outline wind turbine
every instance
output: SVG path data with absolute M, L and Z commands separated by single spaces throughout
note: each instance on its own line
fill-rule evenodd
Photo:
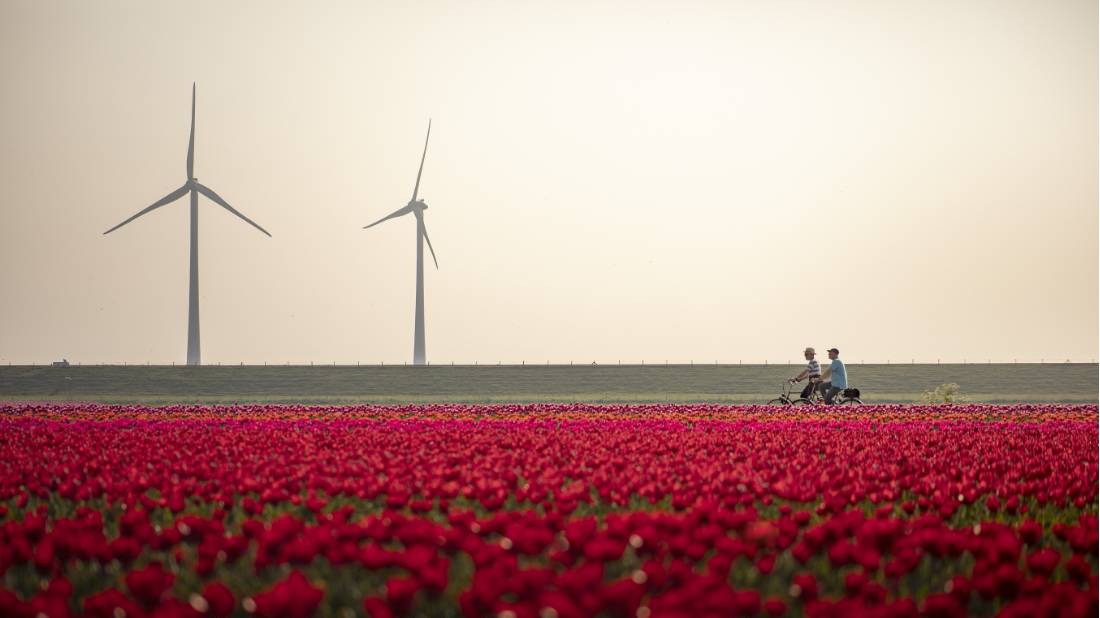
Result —
M 194 156 L 195 110 L 195 86 L 193 82 L 191 125 L 186 164 L 187 177 L 183 185 L 139 212 L 106 231 L 104 235 L 108 234 L 141 216 L 175 201 L 186 194 L 190 193 L 190 268 L 187 365 L 201 365 L 198 290 L 198 197 L 200 193 L 270 237 L 269 233 L 256 223 L 235 209 L 211 189 L 199 183 L 193 172 Z
M 412 213 L 416 217 L 417 238 L 416 283 L 414 337 L 414 346 L 413 361 L 414 365 L 422 365 L 426 364 L 425 351 L 424 304 L 423 277 L 423 245 L 426 240 L 437 270 L 438 263 L 424 224 L 423 213 L 428 207 L 424 201 L 417 199 L 419 186 L 430 135 L 431 121 L 430 118 L 421 161 L 412 197 L 408 204 L 383 218 L 363 228 L 367 229 L 388 220 Z

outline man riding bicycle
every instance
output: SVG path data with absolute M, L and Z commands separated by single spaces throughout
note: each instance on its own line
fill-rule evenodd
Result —
M 796 376 L 790 379 L 790 383 L 797 383 L 804 379 L 808 379 L 808 383 L 799 396 L 804 399 L 808 398 L 821 378 L 821 372 L 820 365 L 815 358 L 816 353 L 813 347 L 807 347 L 804 351 L 804 355 L 808 362 L 806 368 Z
M 822 382 L 817 386 L 823 396 L 826 404 L 832 404 L 835 396 L 848 388 L 845 364 L 839 359 L 839 350 L 835 348 L 828 349 L 828 355 L 831 361 L 830 365 L 821 377 Z

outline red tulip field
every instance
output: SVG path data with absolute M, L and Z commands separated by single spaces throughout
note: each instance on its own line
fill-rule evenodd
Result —
M 268 405 L 152 408 L 95 404 L 0 404 L 0 616 L 424 616 L 570 617 L 845 616 L 1096 616 L 1098 609 L 1098 414 L 1097 405 L 774 407 L 699 405 L 456 405 L 319 407 Z

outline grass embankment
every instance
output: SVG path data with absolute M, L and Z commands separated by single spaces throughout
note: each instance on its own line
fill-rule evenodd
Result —
M 703 402 L 739 404 L 762 403 L 777 396 L 784 379 L 798 373 L 799 365 L 783 365 L 507 366 L 206 366 L 85 366 L 64 368 L 17 366 L 0 368 L 0 400 L 61 401 L 94 401 L 151 405 L 175 403 L 311 403 L 318 404 L 463 402 L 467 403 L 552 402 L 621 403 L 650 402 L 690 403 Z M 963 395 L 973 401 L 995 403 L 1034 402 L 1096 403 L 1099 376 L 1097 364 L 864 365 L 849 363 L 850 381 L 862 390 L 865 402 L 915 402 L 922 393 L 948 381 L 960 384 Z

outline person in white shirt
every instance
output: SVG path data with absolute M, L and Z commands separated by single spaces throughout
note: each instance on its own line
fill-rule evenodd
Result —
M 815 358 L 816 353 L 813 347 L 807 347 L 804 351 L 804 356 L 808 362 L 804 370 L 796 376 L 790 379 L 790 382 L 796 383 L 808 378 L 808 385 L 801 391 L 800 398 L 808 398 L 817 384 L 821 376 L 821 370 L 819 362 Z

